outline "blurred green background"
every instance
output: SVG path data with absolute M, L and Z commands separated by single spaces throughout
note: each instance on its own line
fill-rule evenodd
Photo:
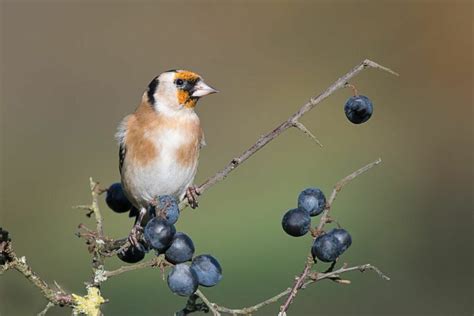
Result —
M 55 280 L 66 289 L 84 295 L 83 282 L 91 278 L 90 258 L 82 241 L 73 235 L 79 222 L 92 226 L 94 222 L 70 206 L 89 202 L 88 177 L 92 176 L 106 185 L 119 180 L 117 147 L 113 135 L 121 118 L 135 109 L 148 82 L 158 73 L 175 67 L 196 71 L 222 92 L 202 100 L 197 107 L 209 145 L 203 149 L 196 183 L 201 183 L 316 94 L 367 57 L 400 72 L 400 78 L 375 70 L 365 71 L 352 82 L 375 102 L 375 113 L 368 123 L 358 126 L 348 123 L 341 109 L 351 90 L 340 90 L 302 120 L 324 143 L 322 150 L 296 130 L 287 131 L 201 198 L 199 210 L 184 212 L 176 228 L 192 236 L 198 253 L 211 253 L 219 259 L 225 272 L 220 286 L 203 290 L 213 301 L 232 308 L 254 304 L 288 287 L 302 268 L 311 243 L 310 238 L 291 238 L 282 231 L 280 222 L 284 211 L 295 206 L 298 192 L 308 186 L 320 186 L 328 195 L 335 182 L 354 170 L 381 156 L 383 164 L 353 182 L 340 194 L 334 206 L 334 217 L 352 234 L 354 243 L 341 260 L 350 264 L 373 263 L 393 278 L 387 283 L 371 273 L 345 275 L 354 282 L 348 287 L 324 281 L 301 292 L 292 306 L 289 315 L 473 315 L 472 256 L 472 147 L 472 70 L 473 8 L 472 1 L 349 1 L 279 2 L 275 1 L 191 2 L 49 2 L 1 1 L 1 194 L 0 225 L 11 232 L 18 255 L 25 255 L 33 268 L 48 282 Z M 157 269 L 137 271 L 112 279 L 103 285 L 103 295 L 111 301 L 104 308 L 105 315 L 169 315 L 184 306 L 185 299 L 171 294 Z M 20 275 L 13 270 L 0 277 L 0 316 L 37 314 L 46 304 L 44 298 Z M 125 214 L 114 214 L 102 202 L 107 235 L 125 237 L 132 224 Z M 276 315 L 278 303 L 261 310 L 260 315 Z M 70 310 L 54 307 L 50 315 L 70 315 Z M 117 267 L 122 263 L 112 258 L 107 268 Z

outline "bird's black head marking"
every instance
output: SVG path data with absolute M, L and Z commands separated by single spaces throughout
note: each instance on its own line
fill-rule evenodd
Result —
M 155 77 L 149 84 L 148 86 L 147 95 L 149 103 L 153 105 L 155 102 L 155 100 L 154 95 L 159 84 L 159 80 L 158 77 Z

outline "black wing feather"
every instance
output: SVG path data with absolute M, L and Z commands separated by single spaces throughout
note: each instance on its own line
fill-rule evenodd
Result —
M 120 144 L 119 153 L 119 171 L 121 175 L 122 173 L 122 169 L 125 158 L 126 152 L 126 148 L 124 144 Z

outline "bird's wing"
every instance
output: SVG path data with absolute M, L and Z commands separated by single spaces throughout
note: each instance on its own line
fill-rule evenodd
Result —
M 207 144 L 205 138 L 204 133 L 201 128 L 200 135 L 200 148 L 202 148 L 206 146 Z
M 122 143 L 120 144 L 119 153 L 119 171 L 121 175 L 122 173 L 122 167 L 125 159 L 126 153 L 126 147 L 124 143 Z
M 122 169 L 126 154 L 125 137 L 127 130 L 127 123 L 130 117 L 131 116 L 126 116 L 122 121 L 119 126 L 117 132 L 115 136 L 118 142 L 119 146 L 119 169 L 121 175 L 122 173 Z

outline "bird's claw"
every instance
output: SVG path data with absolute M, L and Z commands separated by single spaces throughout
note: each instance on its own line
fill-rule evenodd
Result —
M 143 229 L 139 224 L 135 224 L 137 225 L 134 225 L 130 232 L 129 237 L 128 235 L 128 240 L 132 246 L 136 248 L 140 248 L 141 247 L 140 240 L 140 236 L 143 230 Z
M 190 186 L 186 191 L 186 197 L 190 207 L 194 209 L 198 207 L 198 197 L 200 194 L 199 189 L 195 186 Z

